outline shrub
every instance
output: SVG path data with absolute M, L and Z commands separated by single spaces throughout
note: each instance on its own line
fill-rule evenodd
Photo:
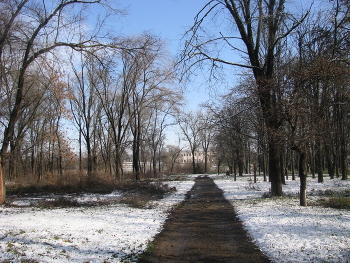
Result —
M 123 195 L 123 196 L 120 200 L 120 202 L 128 205 L 135 208 L 146 208 L 149 201 L 151 201 L 151 200 L 150 196 L 146 195 L 139 194 L 135 193 L 127 193 Z
M 154 182 L 149 180 L 135 181 L 128 181 L 118 182 L 114 184 L 108 184 L 105 182 L 96 182 L 94 186 L 78 188 L 67 186 L 63 187 L 50 185 L 42 186 L 36 186 L 22 187 L 15 189 L 13 187 L 11 192 L 12 196 L 8 196 L 6 202 L 6 206 L 16 206 L 11 204 L 22 197 L 26 198 L 35 196 L 36 200 L 30 202 L 29 206 L 44 208 L 55 208 L 59 207 L 63 208 L 70 207 L 79 207 L 107 205 L 110 205 L 118 203 L 124 203 L 134 207 L 141 208 L 147 207 L 149 201 L 163 198 L 166 194 L 176 190 L 176 188 L 171 188 L 166 184 L 162 183 L 159 181 Z M 75 198 L 71 196 L 64 196 L 65 194 L 74 193 L 74 194 L 85 193 L 103 194 L 110 193 L 115 190 L 120 190 L 123 194 L 121 198 L 117 197 L 105 198 L 99 200 L 80 202 Z M 46 195 L 51 195 L 53 192 L 56 196 L 48 199 Z
M 164 195 L 171 192 L 176 191 L 175 187 L 171 188 L 166 184 L 159 182 L 152 182 L 148 180 L 146 181 L 136 181 L 124 183 L 121 189 L 124 193 L 121 199 L 121 202 L 129 205 L 136 208 L 147 208 L 149 202 L 153 200 L 162 199 Z
M 339 209 L 350 209 L 350 198 L 348 197 L 333 197 L 331 198 L 323 201 L 323 205 L 327 207 Z
M 39 201 L 37 205 L 42 208 L 54 208 L 58 207 L 62 208 L 73 207 L 77 207 L 81 206 L 77 200 L 73 198 L 63 197 L 59 197 L 57 198 L 46 200 L 46 199 Z
M 155 199 L 159 199 L 163 198 L 165 194 L 175 191 L 176 191 L 176 188 L 171 188 L 166 184 L 162 183 L 158 181 L 157 182 L 153 182 L 149 180 L 146 180 L 142 181 L 132 181 L 124 182 L 118 189 L 124 191 L 122 192 L 134 193 L 139 193 L 143 195 L 148 195 Z

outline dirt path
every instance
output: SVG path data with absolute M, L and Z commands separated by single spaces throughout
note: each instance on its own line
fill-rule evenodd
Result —
M 144 259 L 139 262 L 150 262 L 154 263 L 161 262 L 184 263 L 191 262 L 195 263 L 236 262 L 270 262 L 249 239 L 240 222 L 237 218 L 233 206 L 223 197 L 223 191 L 216 186 L 212 179 L 202 176 L 196 178 L 195 184 L 191 190 L 187 193 L 186 198 L 177 209 L 172 212 L 165 223 L 163 231 L 157 235 L 154 241 L 154 248 L 151 253 L 143 255 Z

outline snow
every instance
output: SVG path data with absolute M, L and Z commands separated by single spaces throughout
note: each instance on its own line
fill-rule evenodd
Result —
M 287 185 L 283 186 L 283 191 L 289 197 L 279 198 L 261 198 L 263 193 L 268 192 L 270 188 L 270 183 L 261 181 L 253 183 L 250 176 L 246 177 L 237 177 L 236 183 L 232 177 L 224 177 L 218 178 L 214 181 L 224 192 L 224 196 L 235 206 L 238 216 L 243 223 L 246 229 L 253 240 L 263 252 L 274 262 L 350 262 L 350 211 L 327 208 L 316 206 L 301 207 L 299 204 L 299 199 L 297 195 L 299 191 L 299 181 L 287 181 Z M 318 190 L 323 192 L 334 190 L 338 191 L 349 189 L 350 182 L 337 179 L 330 180 L 326 178 L 324 183 L 317 183 L 317 179 L 308 178 L 309 200 L 315 200 Z
M 34 200 L 26 199 L 15 202 L 18 207 L 0 207 L 0 262 L 74 262 L 132 262 L 136 260 L 139 254 L 146 249 L 148 244 L 160 230 L 172 207 L 183 200 L 186 192 L 190 190 L 193 185 L 195 176 L 189 176 L 187 181 L 167 181 L 170 187 L 176 187 L 178 191 L 159 201 L 154 201 L 148 209 L 133 208 L 122 204 L 87 207 L 42 209 L 27 206 Z M 262 198 L 263 194 L 269 191 L 270 185 L 259 177 L 257 183 L 251 182 L 252 176 L 237 177 L 237 182 L 231 177 L 213 175 L 215 182 L 224 192 L 225 197 L 234 205 L 239 216 L 252 239 L 265 254 L 274 262 L 350 262 L 350 212 L 346 210 L 333 209 L 316 206 L 300 207 L 297 195 L 299 188 L 299 181 L 288 181 L 283 189 L 287 196 L 283 198 Z M 325 178 L 325 182 L 321 184 L 317 183 L 316 179 L 308 178 L 308 200 L 312 201 L 318 198 L 320 191 L 324 192 L 336 190 L 349 190 L 350 182 Z M 121 195 L 116 192 L 110 195 L 88 195 L 82 196 L 79 202 L 99 201 Z
M 175 205 L 183 200 L 186 192 L 190 190 L 194 183 L 193 178 L 191 180 L 183 181 L 171 181 L 167 182 L 170 187 L 176 187 L 177 192 L 161 200 L 153 202 L 150 209 L 132 208 L 123 204 L 96 207 L 44 209 L 27 207 L 13 208 L 0 207 L 0 255 L 0 262 L 20 262 L 32 260 L 36 262 L 123 262 L 123 260 L 135 260 L 139 254 L 146 249 L 149 241 L 160 231 L 170 209 Z M 87 195 L 78 200 L 82 202 L 111 198 L 111 194 L 95 196 Z M 17 202 L 16 205 L 27 205 L 33 201 L 28 199 L 22 202 Z M 120 194 L 115 192 L 112 196 L 117 196 Z

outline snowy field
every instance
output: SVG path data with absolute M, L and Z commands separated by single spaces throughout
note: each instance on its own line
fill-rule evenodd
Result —
M 297 195 L 299 191 L 299 181 L 287 181 L 283 189 L 284 193 L 291 197 L 279 198 L 261 198 L 262 194 L 269 191 L 270 183 L 262 181 L 262 177 L 256 184 L 249 182 L 250 176 L 241 178 L 237 177 L 237 181 L 235 183 L 232 178 L 224 177 L 216 177 L 215 182 L 224 192 L 226 199 L 230 200 L 235 207 L 239 217 L 252 238 L 261 250 L 274 262 L 311 262 L 318 263 L 325 262 L 350 263 L 350 211 L 311 206 L 305 207 L 300 207 Z M 321 184 L 317 183 L 317 179 L 308 178 L 308 202 L 318 198 L 317 193 L 319 191 L 328 192 L 332 190 L 338 191 L 350 189 L 350 181 L 342 181 L 338 179 L 330 180 L 325 177 L 325 182 Z
M 169 186 L 175 186 L 178 191 L 162 200 L 153 202 L 151 208 L 147 209 L 132 208 L 123 204 L 95 207 L 88 207 L 43 209 L 27 207 L 10 208 L 0 207 L 0 262 L 133 262 L 141 252 L 147 248 L 147 244 L 160 230 L 171 208 L 184 199 L 184 195 L 193 185 L 193 176 L 189 176 L 190 180 L 178 182 L 169 182 Z M 218 186 L 224 190 L 225 197 L 232 202 L 251 237 L 265 254 L 276 263 L 283 262 L 350 262 L 350 212 L 346 210 L 339 210 L 312 206 L 308 207 L 300 207 L 296 195 L 299 190 L 299 181 L 287 181 L 287 185 L 282 189 L 291 197 L 281 198 L 261 198 L 264 193 L 269 191 L 270 183 L 262 182 L 262 178 L 255 184 L 250 181 L 250 176 L 238 177 L 236 182 L 232 177 L 220 176 L 212 176 Z M 332 180 L 325 178 L 325 183 L 319 184 L 313 179 L 309 178 L 308 187 L 309 201 L 316 200 L 318 191 L 341 190 L 350 188 L 350 181 Z M 80 201 L 89 200 L 99 200 L 120 195 L 116 192 L 111 195 L 87 195 Z M 26 205 L 25 200 L 16 205 Z
M 156 201 L 152 203 L 151 209 L 132 208 L 126 205 L 118 205 L 94 207 L 43 209 L 26 207 L 18 208 L 5 208 L 0 206 L 0 262 L 79 262 L 133 262 L 139 254 L 147 248 L 148 243 L 160 230 L 167 216 L 167 212 L 175 205 L 183 200 L 185 193 L 191 189 L 194 183 L 193 176 L 189 181 L 168 182 L 169 187 L 177 187 L 177 192 L 168 196 L 162 200 Z M 82 198 L 81 202 L 112 198 L 114 194 L 108 195 L 93 196 L 89 195 Z M 27 205 L 26 202 L 16 204 Z M 119 192 L 113 193 L 118 197 Z

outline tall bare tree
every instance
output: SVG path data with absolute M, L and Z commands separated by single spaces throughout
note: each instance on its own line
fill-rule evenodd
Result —
M 342 156 L 347 146 L 348 137 L 344 135 L 344 127 L 348 127 L 348 121 L 344 116 L 344 112 L 348 112 L 349 96 L 343 91 L 348 90 L 349 75 L 348 67 L 344 61 L 346 52 L 341 59 L 334 53 L 341 51 L 340 47 L 334 47 L 334 26 L 329 21 L 329 16 L 324 20 L 325 11 L 310 18 L 310 22 L 299 28 L 298 32 L 294 35 L 295 39 L 290 41 L 288 45 L 290 52 L 279 66 L 279 78 L 284 88 L 282 93 L 284 118 L 286 122 L 285 130 L 287 134 L 284 136 L 292 149 L 298 152 L 299 162 L 298 166 L 300 181 L 300 205 L 307 206 L 306 193 L 307 164 L 314 168 L 318 174 L 318 181 L 323 183 L 323 160 L 325 160 L 328 167 L 329 174 L 332 180 L 339 166 L 347 166 L 346 162 Z M 328 14 L 333 9 L 326 9 Z M 344 171 L 345 177 L 348 171 Z
M 104 55 L 103 58 L 107 60 L 103 62 L 99 70 L 99 74 L 101 79 L 101 84 L 97 89 L 97 93 L 105 115 L 106 121 L 106 130 L 112 142 L 114 156 L 113 160 L 115 176 L 115 179 L 119 180 L 123 178 L 122 157 L 127 145 L 127 140 L 129 140 L 131 119 L 128 113 L 128 105 L 131 94 L 130 75 L 132 73 L 129 69 L 128 51 L 125 50 L 120 52 L 122 54 L 114 53 L 109 53 Z M 121 60 L 121 68 L 120 72 L 116 69 L 117 61 Z M 109 155 L 107 148 L 106 150 L 106 155 Z M 98 60 L 102 60 L 101 55 Z
M 256 93 L 260 102 L 263 117 L 267 131 L 269 158 L 269 171 L 271 182 L 271 194 L 278 196 L 282 196 L 282 185 L 280 155 L 280 144 L 282 140 L 279 136 L 283 118 L 280 113 L 278 97 L 278 86 L 275 79 L 275 66 L 279 44 L 302 23 L 306 15 L 298 19 L 294 17 L 285 10 L 286 0 L 270 0 L 266 1 L 260 0 L 210 0 L 196 16 L 194 25 L 186 34 L 186 40 L 184 49 L 181 54 L 181 64 L 187 72 L 196 65 L 201 66 L 207 61 L 211 67 L 210 73 L 215 73 L 215 69 L 222 65 L 236 66 L 250 69 L 256 81 Z M 215 25 L 215 21 L 219 21 L 218 25 L 226 25 L 229 29 L 226 34 L 224 26 L 210 31 L 212 25 L 204 24 L 210 16 L 214 17 L 211 24 Z M 243 56 L 244 62 L 230 60 L 230 51 L 238 53 Z M 220 54 L 220 49 L 225 51 Z M 235 28 L 234 34 L 231 28 Z M 227 20 L 229 25 L 224 24 Z
M 86 33 L 82 38 L 78 39 L 74 36 L 81 33 L 84 15 L 83 9 L 92 5 L 105 5 L 105 1 L 95 0 L 51 0 L 49 4 L 44 1 L 24 0 L 3 0 L 0 2 L 1 10 L 0 49 L 1 85 L 1 90 L 8 79 L 8 73 L 15 70 L 16 76 L 12 81 L 13 91 L 9 113 L 2 125 L 3 129 L 2 144 L 0 150 L 0 204 L 4 202 L 5 196 L 4 178 L 2 172 L 2 167 L 7 150 L 10 143 L 13 138 L 16 124 L 21 113 L 22 105 L 25 94 L 24 89 L 28 70 L 34 65 L 38 58 L 50 54 L 47 59 L 54 59 L 54 53 L 52 52 L 60 47 L 69 47 L 81 51 L 92 46 L 100 45 L 97 33 L 101 33 L 101 30 L 92 30 L 91 34 Z
M 136 180 L 140 179 L 140 151 L 142 143 L 145 139 L 145 130 L 151 118 L 151 112 L 155 112 L 153 108 L 155 104 L 164 105 L 165 102 L 176 101 L 175 97 L 179 98 L 177 90 L 171 90 L 170 87 L 174 88 L 173 84 L 174 80 L 173 64 L 169 56 L 165 51 L 163 41 L 156 37 L 146 33 L 130 40 L 134 45 L 143 47 L 127 54 L 128 66 L 128 79 L 126 80 L 130 90 L 128 106 L 129 117 L 131 118 L 131 125 L 130 125 L 132 136 L 133 167 Z
M 176 108 L 181 98 L 180 96 L 172 96 L 169 93 L 169 101 L 155 100 L 152 107 L 152 115 L 150 119 L 149 127 L 146 135 L 147 137 L 146 142 L 150 150 L 151 161 L 152 165 L 153 174 L 156 178 L 161 171 L 161 159 L 164 147 L 164 142 L 166 137 L 165 131 L 168 126 L 172 125 L 171 118 L 175 113 Z
M 74 73 L 74 78 L 71 78 L 70 88 L 71 88 L 72 97 L 70 101 L 74 124 L 77 127 L 79 135 L 83 138 L 87 153 L 87 170 L 88 180 L 91 180 L 93 170 L 95 170 L 95 164 L 94 159 L 96 155 L 96 147 L 95 142 L 97 126 L 101 117 L 101 104 L 97 94 L 97 87 L 99 84 L 100 80 L 94 56 L 87 54 L 82 58 L 80 68 L 76 69 L 77 65 L 72 65 L 72 70 Z M 80 150 L 81 152 L 81 145 Z
M 208 173 L 209 158 L 209 154 L 210 148 L 213 144 L 213 139 L 215 135 L 215 127 L 214 123 L 213 116 L 209 110 L 205 111 L 207 112 L 201 114 L 200 119 L 200 124 L 201 128 L 199 133 L 201 144 L 204 154 L 204 173 Z
M 234 92 L 231 92 L 223 97 L 220 101 L 217 106 L 211 106 L 210 108 L 213 115 L 213 121 L 215 124 L 216 129 L 215 136 L 215 146 L 217 155 L 221 157 L 221 161 L 225 161 L 229 168 L 231 174 L 233 171 L 236 176 L 237 168 L 240 176 L 242 176 L 244 171 L 244 166 L 249 166 L 250 146 L 254 142 L 252 142 L 256 137 L 257 132 L 253 125 L 255 123 L 254 112 L 256 109 L 255 103 L 245 96 L 236 97 Z
M 197 174 L 197 166 L 195 154 L 199 149 L 201 140 L 200 139 L 200 132 L 203 127 L 200 124 L 200 115 L 201 115 L 200 111 L 195 112 L 197 113 L 190 112 L 186 113 L 186 112 L 181 113 L 180 111 L 178 118 L 178 124 L 184 137 L 184 139 L 188 144 L 191 153 L 192 161 L 192 170 L 193 174 Z

